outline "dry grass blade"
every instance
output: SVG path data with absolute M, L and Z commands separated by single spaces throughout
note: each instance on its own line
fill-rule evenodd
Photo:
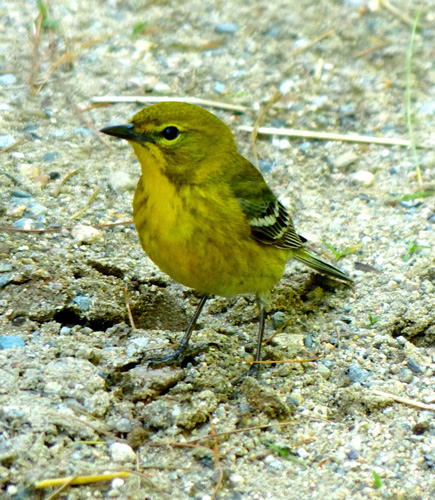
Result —
M 69 479 L 52 494 L 47 497 L 47 500 L 53 500 L 59 496 L 62 492 L 63 491 L 67 489 L 73 482 L 76 478 L 77 477 L 70 477 Z M 64 478 L 67 479 L 69 478 Z
M 335 33 L 334 29 L 330 29 L 312 40 L 306 45 L 302 47 L 296 49 L 288 54 L 287 57 L 290 58 L 300 54 L 304 52 L 323 39 L 332 35 Z
M 103 435 L 111 440 L 116 441 L 122 443 L 129 444 L 127 440 L 120 438 L 109 432 L 105 430 L 101 429 L 94 425 L 79 418 L 72 415 L 64 414 L 53 412 L 47 412 L 48 415 L 59 418 L 64 419 L 62 420 L 68 419 L 85 426 L 91 429 L 99 435 Z
M 377 390 L 373 390 L 372 393 L 376 395 L 387 399 L 391 399 L 397 402 L 401 403 L 421 409 L 435 412 L 435 406 L 426 404 L 412 399 L 406 398 L 389 393 L 382 391 Z
M 128 294 L 127 286 L 125 286 L 124 291 L 124 297 L 128 315 L 129 320 L 131 328 L 136 329 L 136 328 L 131 308 L 129 301 Z
M 4 153 L 14 148 L 18 145 L 24 141 L 21 139 L 18 140 L 13 143 L 8 146 L 7 146 L 0 150 L 0 154 L 3 153 Z
M 152 104 L 162 102 L 182 102 L 199 105 L 212 107 L 214 108 L 238 112 L 243 113 L 251 109 L 245 106 L 215 101 L 192 97 L 169 97 L 147 96 L 101 96 L 92 98 L 92 101 L 96 103 L 130 103 L 128 102 L 147 104 Z
M 42 11 L 36 19 L 35 24 L 35 30 L 32 36 L 32 44 L 33 46 L 32 51 L 32 55 L 31 66 L 28 81 L 29 86 L 32 93 L 36 90 L 34 89 L 35 83 L 36 75 L 38 71 L 40 63 L 39 52 L 39 47 L 42 24 L 44 17 Z
M 53 63 L 48 73 L 35 92 L 36 95 L 39 94 L 42 89 L 48 81 L 55 70 L 61 65 L 65 63 L 69 63 L 75 58 L 77 54 L 74 52 L 68 52 L 64 54 Z
M 101 474 L 82 476 L 78 476 L 58 478 L 48 479 L 36 482 L 34 487 L 37 489 L 42 489 L 55 486 L 82 485 L 94 483 L 96 482 L 107 481 L 117 478 L 128 478 L 132 473 L 128 471 L 121 471 L 119 472 L 107 473 Z
M 10 232 L 25 233 L 35 233 L 33 234 L 48 233 L 66 231 L 71 231 L 72 227 L 65 227 L 67 228 L 59 227 L 55 228 L 35 229 L 23 229 L 10 227 L 0 226 L 0 231 Z M 95 228 L 100 229 L 109 228 L 122 225 L 130 225 L 134 224 L 134 220 L 124 221 L 111 223 L 97 224 L 91 226 Z
M 417 12 L 412 26 L 410 39 L 406 56 L 406 65 L 405 69 L 406 75 L 405 111 L 405 115 L 408 132 L 410 139 L 410 145 L 419 185 L 421 191 L 424 191 L 421 169 L 418 157 L 412 115 L 411 93 L 412 85 L 412 62 L 416 32 L 418 26 L 421 13 L 421 8 Z
M 358 58 L 363 57 L 376 51 L 384 48 L 390 45 L 390 43 L 388 42 L 380 42 L 372 46 L 358 52 L 353 55 L 354 58 Z
M 393 14 L 404 23 L 408 25 L 413 25 L 413 20 L 408 16 L 399 10 L 398 8 L 393 5 L 387 0 L 380 0 L 380 4 L 383 6 Z
M 317 132 L 294 129 L 266 127 L 260 127 L 258 130 L 258 134 L 305 138 L 306 139 L 311 139 L 339 141 L 382 145 L 391 146 L 397 145 L 403 147 L 409 147 L 411 143 L 407 140 L 395 138 L 384 138 L 351 134 L 346 135 L 326 132 Z M 248 126 L 238 126 L 239 130 L 252 133 L 254 127 Z M 424 149 L 435 149 L 435 145 L 418 145 L 417 147 Z
M 57 197 L 60 193 L 61 189 L 63 186 L 70 178 L 79 173 L 80 169 L 77 169 L 67 174 L 60 182 L 58 189 L 55 191 L 54 196 L 55 197 Z
M 219 473 L 219 476 L 212 494 L 211 499 L 214 500 L 216 497 L 219 490 L 223 483 L 224 476 L 224 472 L 220 462 L 219 454 L 219 443 L 216 432 L 215 428 L 212 422 L 210 420 L 211 435 L 214 439 L 213 446 L 213 454 L 214 458 L 215 466 Z
M 149 445 L 153 447 L 170 446 L 175 448 L 182 447 L 195 447 L 196 444 L 201 441 L 208 440 L 211 438 L 217 438 L 234 434 L 238 434 L 255 430 L 261 430 L 272 427 L 280 427 L 288 425 L 295 423 L 295 419 L 291 421 L 288 421 L 276 423 L 248 427 L 230 431 L 225 431 L 211 435 L 209 434 L 189 441 L 185 443 L 167 442 L 161 442 L 149 443 Z
M 308 362 L 313 362 L 323 358 L 323 356 L 320 356 L 316 357 L 303 359 L 289 360 L 268 360 L 248 361 L 244 360 L 243 362 L 245 363 L 252 364 L 298 364 Z
M 76 219 L 84 213 L 90 205 L 97 197 L 101 189 L 97 188 L 92 194 L 86 202 L 83 208 L 71 216 L 70 215 L 70 220 Z

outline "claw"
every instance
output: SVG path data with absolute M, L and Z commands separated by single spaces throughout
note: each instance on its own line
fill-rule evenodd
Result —
M 198 354 L 202 352 L 206 352 L 212 346 L 216 346 L 216 343 L 209 343 L 194 347 L 190 347 L 178 348 L 174 351 L 168 355 L 157 358 L 152 358 L 148 360 L 148 367 L 151 368 L 159 368 L 159 367 L 172 365 L 177 366 L 181 366 L 187 358 L 194 358 Z

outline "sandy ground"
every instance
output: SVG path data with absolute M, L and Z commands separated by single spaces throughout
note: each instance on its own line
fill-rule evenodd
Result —
M 35 490 L 37 481 L 129 470 L 131 476 L 65 488 L 59 498 L 184 499 L 301 499 L 434 498 L 435 272 L 434 197 L 407 196 L 435 189 L 435 19 L 432 0 L 423 1 L 412 61 L 411 116 L 417 142 L 430 148 L 417 150 L 423 181 L 419 186 L 414 156 L 408 147 L 260 135 L 257 144 L 260 166 L 270 186 L 293 213 L 295 225 L 316 250 L 335 261 L 322 240 L 344 254 L 337 264 L 356 280 L 352 290 L 332 283 L 291 262 L 274 292 L 266 333 L 268 337 L 287 320 L 287 327 L 263 348 L 264 359 L 293 361 L 321 357 L 315 362 L 264 365 L 257 379 L 246 375 L 254 351 L 258 317 L 253 297 L 213 298 L 205 308 L 193 344 L 212 343 L 208 350 L 189 359 L 183 367 L 149 370 L 144 358 L 176 344 L 199 300 L 196 294 L 171 281 L 152 264 L 140 248 L 133 225 L 101 226 L 131 220 L 131 200 L 140 170 L 128 145 L 95 133 L 102 126 L 124 122 L 142 106 L 134 103 L 95 106 L 92 98 L 105 95 L 187 96 L 244 106 L 242 113 L 210 107 L 234 132 L 241 154 L 254 158 L 249 135 L 238 127 L 253 125 L 261 110 L 278 89 L 285 94 L 264 117 L 261 125 L 409 140 L 405 117 L 406 59 L 415 2 L 395 0 L 399 14 L 365 1 L 164 1 L 98 1 L 68 0 L 50 3 L 38 38 L 34 33 L 38 9 L 34 1 L 0 1 L 0 149 L 11 147 L 0 154 L 0 498 L 49 498 L 56 486 Z M 131 328 L 125 304 L 129 304 L 136 328 Z

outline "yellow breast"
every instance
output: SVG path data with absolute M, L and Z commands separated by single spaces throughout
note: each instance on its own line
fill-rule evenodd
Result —
M 221 186 L 219 191 L 205 187 L 187 185 L 175 187 L 164 174 L 155 169 L 140 178 L 135 193 L 133 207 L 133 216 L 141 244 L 147 254 L 161 269 L 177 282 L 207 294 L 230 296 L 241 293 L 266 293 L 275 285 L 282 275 L 288 256 L 288 251 L 262 245 L 251 238 L 249 225 L 235 199 L 223 192 L 227 186 Z

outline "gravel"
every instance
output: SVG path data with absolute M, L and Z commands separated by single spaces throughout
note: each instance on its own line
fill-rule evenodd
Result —
M 238 499 L 433 499 L 435 372 L 435 198 L 417 193 L 434 191 L 434 38 L 432 2 L 424 1 L 412 62 L 411 112 L 417 142 L 432 148 L 418 151 L 424 185 L 420 187 L 412 151 L 402 147 L 260 135 L 256 142 L 261 168 L 270 186 L 293 214 L 295 225 L 312 247 L 334 262 L 333 247 L 339 266 L 356 280 L 352 289 L 333 284 L 292 262 L 273 292 L 266 338 L 286 323 L 285 329 L 263 345 L 263 360 L 278 362 L 262 365 L 256 378 L 248 375 L 255 348 L 258 317 L 253 297 L 210 298 L 193 337 L 193 345 L 203 347 L 180 367 L 148 369 L 146 358 L 170 350 L 179 340 L 200 298 L 169 279 L 151 263 L 139 246 L 131 217 L 133 191 L 140 170 L 129 146 L 95 134 L 103 126 L 126 122 L 141 106 L 129 103 L 95 107 L 91 98 L 103 95 L 191 96 L 246 106 L 244 114 L 209 107 L 231 127 L 242 155 L 253 159 L 250 137 L 238 127 L 253 124 L 278 88 L 285 94 L 261 120 L 264 126 L 408 139 L 405 117 L 406 53 L 411 27 L 385 7 L 364 1 L 278 2 L 206 1 L 114 2 L 51 1 L 35 50 L 35 20 L 40 13 L 34 1 L 1 2 L 3 38 L 0 59 L 0 146 L 2 158 L 0 197 L 0 498 L 37 498 L 37 481 L 125 470 L 133 472 L 127 477 L 67 488 L 61 495 L 70 499 L 100 498 L 211 499 L 216 489 L 219 498 Z M 393 5 L 412 19 L 415 14 L 411 3 L 399 0 Z M 44 488 L 43 498 L 55 493 L 55 486 Z

